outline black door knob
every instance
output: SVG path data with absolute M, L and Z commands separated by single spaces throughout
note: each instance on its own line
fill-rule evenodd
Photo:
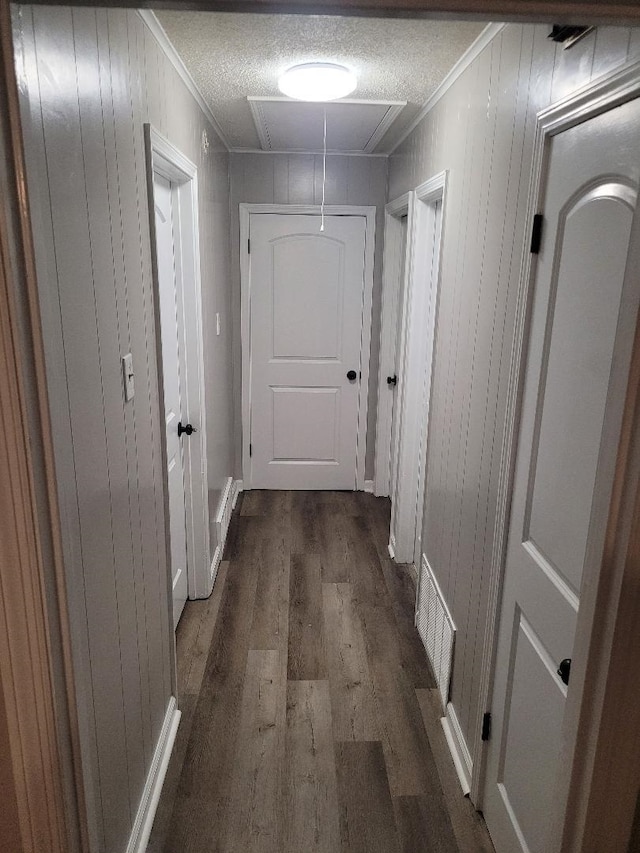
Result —
M 572 659 L 567 658 L 562 660 L 558 668 L 557 673 L 565 685 L 568 685 L 570 676 L 571 665 Z
M 197 429 L 190 424 L 183 426 L 181 422 L 179 422 L 177 431 L 180 438 L 183 433 L 186 433 L 189 437 L 193 433 L 197 432 Z
M 395 374 L 392 376 L 388 376 L 386 380 L 389 387 L 396 387 L 398 378 Z
M 357 374 L 355 370 L 349 370 L 347 373 L 347 377 L 350 381 L 354 381 L 357 377 Z

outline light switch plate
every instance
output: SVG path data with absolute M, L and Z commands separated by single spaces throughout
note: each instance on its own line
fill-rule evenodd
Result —
M 125 401 L 130 401 L 134 396 L 135 391 L 134 384 L 134 375 L 132 359 L 132 354 L 130 353 L 122 357 L 123 380 Z

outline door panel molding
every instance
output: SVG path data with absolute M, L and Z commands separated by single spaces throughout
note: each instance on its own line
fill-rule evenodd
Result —
M 183 413 L 187 421 L 194 424 L 198 430 L 183 447 L 183 460 L 186 502 L 188 595 L 191 599 L 208 597 L 212 587 L 210 532 L 207 473 L 205 380 L 204 375 L 204 347 L 200 263 L 197 167 L 151 125 L 145 124 L 144 129 L 147 166 L 147 177 L 152 248 L 155 246 L 155 226 L 153 192 L 153 174 L 158 174 L 175 185 L 180 234 L 182 275 L 179 283 L 182 293 L 183 314 L 179 321 L 181 360 L 185 365 Z M 152 268 L 154 288 L 154 306 L 158 365 L 162 365 L 157 261 L 156 252 L 152 251 Z M 162 434 L 167 552 L 168 565 L 171 566 L 169 532 L 168 482 L 166 467 L 166 436 L 163 429 Z M 161 407 L 164 412 L 164 397 L 163 384 L 160 377 L 159 388 Z M 172 602 L 172 585 L 169 577 L 169 602 Z
M 242 464 L 244 489 L 251 489 L 251 462 L 249 437 L 251 433 L 251 318 L 250 314 L 251 272 L 249 247 L 250 217 L 258 214 L 307 215 L 319 215 L 319 205 L 239 203 L 240 233 L 241 307 L 242 385 Z M 326 216 L 362 216 L 365 220 L 364 280 L 362 313 L 361 356 L 361 380 L 359 385 L 356 463 L 356 490 L 365 490 L 365 467 L 367 436 L 367 419 L 369 388 L 369 377 L 375 229 L 376 208 L 372 206 L 325 205 L 324 211 Z
M 588 798 L 596 782 L 593 750 L 582 751 L 577 746 L 594 742 L 601 735 L 600 724 L 605 722 L 596 711 L 602 689 L 614 661 L 610 658 L 612 629 L 604 626 L 615 624 L 618 616 L 617 599 L 610 594 L 612 589 L 619 589 L 625 569 L 624 556 L 633 543 L 628 537 L 628 528 L 612 529 L 610 519 L 609 538 L 610 556 L 617 551 L 618 564 L 606 583 L 587 585 L 581 599 L 575 642 L 575 656 L 588 660 L 583 689 L 570 691 L 565 714 L 564 750 L 559 783 L 554 802 L 554 844 L 552 853 L 572 853 L 585 850 L 588 809 L 600 805 Z M 499 610 L 503 583 L 523 384 L 532 285 L 536 271 L 536 255 L 524 252 L 520 274 L 516 308 L 514 340 L 510 362 L 504 436 L 501 452 L 500 476 L 489 588 L 488 618 L 485 631 L 479 699 L 476 726 L 480 731 L 484 712 L 488 710 L 493 686 Z M 640 95 L 640 62 L 634 62 L 538 113 L 528 198 L 525 236 L 531 233 L 535 215 L 544 205 L 544 177 L 548 168 L 550 140 L 556 135 Z M 471 797 L 477 808 L 482 807 L 487 768 L 486 742 L 478 741 L 474 752 Z M 631 275 L 636 275 L 640 256 L 640 218 L 636 211 L 624 288 L 626 293 Z M 638 482 L 638 464 L 625 471 L 619 462 L 611 514 L 612 520 L 620 508 L 615 506 L 615 490 L 632 489 Z M 628 397 L 634 399 L 638 375 L 631 366 Z M 616 832 L 620 838 L 631 827 L 632 813 L 627 828 L 619 823 Z M 627 443 L 633 412 L 627 412 Z M 618 457 L 624 456 L 625 429 Z M 627 635 L 639 635 L 636 624 Z M 635 495 L 634 490 L 628 500 L 627 513 Z M 581 674 L 572 670 L 574 683 Z M 620 655 L 628 654 L 628 647 L 620 649 Z M 616 531 L 626 534 L 618 540 Z

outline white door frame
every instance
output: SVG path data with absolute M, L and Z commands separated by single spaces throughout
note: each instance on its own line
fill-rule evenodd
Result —
M 197 167 L 150 125 L 145 124 L 150 215 L 157 357 L 159 368 L 159 391 L 161 408 L 164 412 L 163 364 L 161 348 L 157 259 L 155 248 L 155 224 L 153 194 L 153 175 L 158 174 L 171 182 L 179 228 L 180 263 L 176 263 L 177 283 L 182 295 L 182 311 L 178 318 L 178 333 L 181 362 L 185 368 L 181 381 L 183 417 L 199 430 L 183 445 L 183 462 L 186 508 L 188 597 L 192 599 L 208 597 L 212 584 L 207 470 L 203 332 L 200 264 Z M 166 467 L 166 435 L 162 432 L 165 520 L 169 545 L 168 473 Z
M 426 445 L 428 429 L 428 412 L 435 345 L 436 317 L 440 278 L 440 266 L 446 199 L 447 171 L 434 176 L 416 188 L 408 224 L 408 266 L 403 297 L 400 349 L 401 355 L 397 400 L 399 427 L 396 433 L 398 446 L 391 451 L 397 454 L 396 493 L 391 496 L 392 506 L 389 551 L 397 562 L 414 563 L 417 525 L 422 522 L 418 517 L 424 480 L 423 449 Z M 435 259 L 439 269 L 432 271 L 434 228 L 440 231 Z M 439 203 L 439 213 L 435 216 L 436 203 Z
M 605 584 L 584 583 L 578 612 L 574 653 L 575 663 L 571 671 L 572 688 L 567 699 L 563 732 L 564 743 L 554 814 L 549 816 L 557 828 L 550 853 L 581 850 L 592 779 L 593 750 L 588 748 L 599 734 L 601 694 L 610 663 L 608 655 L 618 614 L 619 592 L 625 567 L 623 561 L 609 565 Z M 510 497 L 512 492 L 526 355 L 526 346 L 532 288 L 536 266 L 536 256 L 525 250 L 520 274 L 506 408 L 505 427 L 501 456 L 496 518 L 476 729 L 481 730 L 483 713 L 489 709 L 493 686 L 497 637 L 510 515 Z M 599 81 L 538 113 L 525 235 L 531 234 L 534 216 L 543 204 L 543 182 L 548 166 L 550 140 L 555 135 L 622 103 L 640 95 L 640 61 L 599 79 Z M 478 738 L 472 759 L 471 800 L 481 809 L 487 774 L 487 743 Z M 630 247 L 630 258 L 640 257 L 640 218 L 637 212 Z M 637 265 L 629 262 L 626 277 L 637 276 Z M 578 722 L 582 724 L 579 739 L 586 749 L 578 750 Z M 573 802 L 572 810 L 565 808 L 570 795 Z M 638 473 L 636 469 L 633 473 L 637 487 Z M 591 690 L 583 690 L 588 682 Z
M 241 311 L 242 381 L 242 454 L 243 490 L 251 489 L 251 459 L 249 453 L 249 437 L 251 433 L 251 359 L 250 340 L 251 318 L 250 314 L 251 278 L 251 256 L 249 252 L 250 220 L 251 215 L 268 214 L 298 215 L 302 214 L 320 216 L 320 207 L 316 205 L 239 203 L 240 233 Z M 361 216 L 365 218 L 365 238 L 363 316 L 361 340 L 361 379 L 359 389 L 356 464 L 356 490 L 364 490 L 367 434 L 367 422 L 371 328 L 371 314 L 373 282 L 376 207 L 371 206 L 325 205 L 325 215 Z
M 406 237 L 403 241 L 402 217 L 408 216 L 414 200 L 413 192 L 408 192 L 385 205 L 380 338 L 374 476 L 374 495 L 390 496 L 391 480 L 393 402 L 398 390 L 389 388 L 386 377 L 395 373 L 399 348 L 398 333 L 398 316 L 408 271 L 406 260 L 409 243 L 407 226 Z

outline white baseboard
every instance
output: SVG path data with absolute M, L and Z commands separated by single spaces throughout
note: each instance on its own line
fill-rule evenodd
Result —
M 395 561 L 395 537 L 391 533 L 388 545 L 388 552 L 391 559 Z
M 210 569 L 209 588 L 210 590 L 213 589 L 213 586 L 221 560 L 223 549 L 218 543 L 214 552 Z
M 447 703 L 446 714 L 441 720 L 447 742 L 462 789 L 465 796 L 469 794 L 471 789 L 472 767 L 472 759 L 452 703 Z
M 243 491 L 243 480 L 239 479 L 233 481 L 232 504 L 232 509 L 236 509 L 235 508 L 239 494 Z
M 364 492 L 367 493 L 373 494 L 374 492 L 374 481 L 372 480 L 365 480 L 364 483 Z
M 176 699 L 172 696 L 169 701 L 162 729 L 154 753 L 152 761 L 134 823 L 131 835 L 125 853 L 145 853 L 148 843 L 170 758 L 174 745 L 181 714 L 176 705 Z

